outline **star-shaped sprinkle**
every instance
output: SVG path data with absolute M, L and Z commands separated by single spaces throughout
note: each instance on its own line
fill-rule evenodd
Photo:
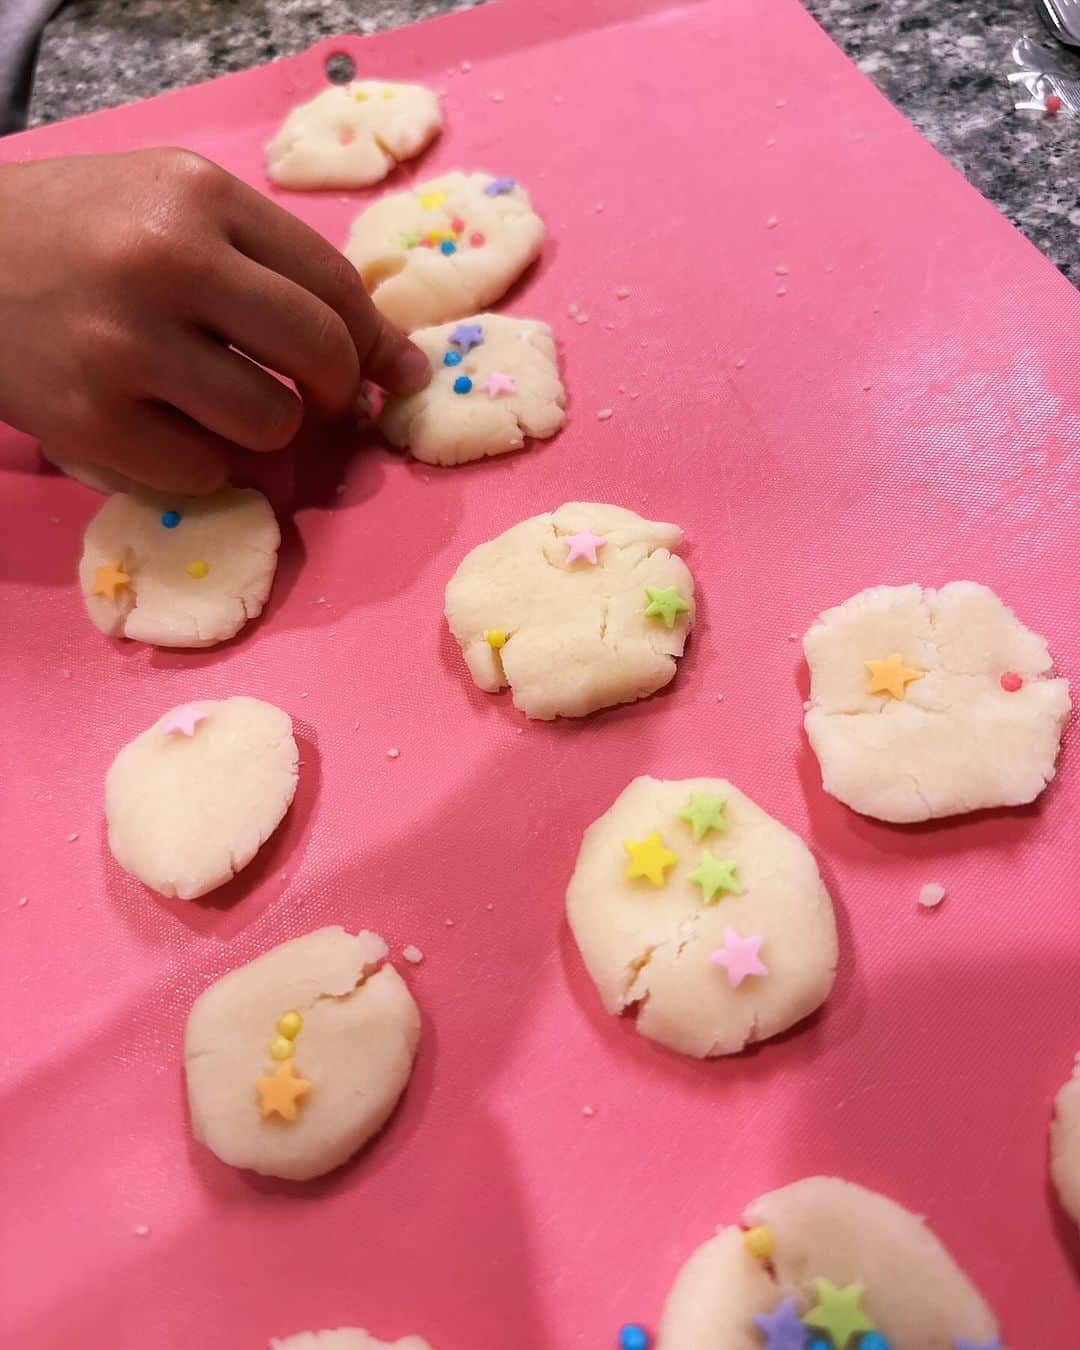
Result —
M 665 871 L 678 861 L 678 855 L 666 848 L 658 831 L 654 831 L 643 840 L 624 840 L 624 847 L 631 857 L 625 868 L 625 875 L 629 880 L 644 876 L 655 886 L 660 887 L 666 883 Z
M 183 705 L 172 710 L 163 717 L 161 724 L 161 731 L 166 734 L 182 734 L 189 737 L 194 734 L 196 726 L 208 716 L 204 711 L 192 705 Z
M 259 1077 L 256 1084 L 259 1096 L 259 1108 L 262 1116 L 266 1118 L 275 1113 L 291 1124 L 296 1119 L 298 1112 L 298 1101 L 308 1093 L 310 1083 L 298 1076 L 294 1060 L 290 1059 L 280 1063 L 273 1074 Z
M 726 832 L 727 824 L 724 814 L 726 807 L 726 799 L 693 792 L 689 802 L 678 814 L 679 818 L 691 825 L 694 840 L 699 841 L 711 830 Z
M 712 953 L 709 958 L 711 963 L 725 968 L 732 988 L 738 989 L 746 977 L 768 975 L 768 969 L 761 959 L 759 953 L 765 936 L 757 935 L 744 938 L 729 926 L 725 926 L 724 947 Z
M 502 393 L 513 394 L 516 390 L 516 381 L 513 376 L 504 372 L 494 371 L 488 377 L 484 386 L 485 390 L 490 396 L 495 397 Z
M 428 210 L 437 209 L 445 201 L 446 193 L 441 190 L 431 190 L 419 195 L 419 203 L 422 208 Z
M 117 590 L 127 586 L 131 581 L 131 577 L 123 571 L 120 560 L 115 560 L 95 569 L 94 580 L 91 595 L 106 597 L 111 601 L 115 600 Z
M 516 181 L 513 177 L 505 176 L 493 178 L 485 187 L 484 190 L 485 194 L 490 196 L 503 195 L 511 191 L 516 186 Z
M 853 1338 L 860 1333 L 876 1330 L 876 1325 L 858 1306 L 863 1293 L 863 1285 L 859 1281 L 840 1289 L 827 1279 L 820 1278 L 814 1281 L 818 1302 L 803 1318 L 805 1324 L 827 1332 L 836 1350 L 847 1350 Z
M 603 536 L 596 535 L 590 529 L 586 528 L 576 533 L 565 536 L 564 541 L 568 547 L 566 562 L 569 565 L 580 559 L 584 559 L 591 565 L 597 565 L 597 550 L 605 545 L 607 541 Z
M 660 588 L 656 587 L 646 587 L 646 593 L 649 602 L 645 610 L 646 617 L 659 617 L 669 629 L 673 628 L 677 614 L 689 611 L 689 604 L 678 592 L 675 587 Z
M 795 1298 L 784 1298 L 772 1314 L 755 1315 L 754 1322 L 766 1338 L 764 1350 L 805 1350 L 807 1335 L 806 1328 L 798 1315 Z
M 864 662 L 868 674 L 867 693 L 887 693 L 895 699 L 904 699 L 906 692 L 906 685 L 923 677 L 923 672 L 905 665 L 901 654 L 895 651 L 884 660 L 871 660 Z
M 1003 1342 L 996 1336 L 984 1341 L 977 1342 L 961 1336 L 955 1336 L 954 1341 L 954 1350 L 1003 1350 Z
M 449 343 L 467 352 L 473 347 L 482 345 L 484 341 L 482 325 L 462 323 L 457 325 L 449 337 Z
M 736 863 L 732 860 L 719 860 L 707 849 L 702 851 L 700 865 L 687 877 L 688 881 L 701 887 L 705 904 L 712 904 L 718 893 L 737 895 L 742 894 L 743 889 L 735 879 Z

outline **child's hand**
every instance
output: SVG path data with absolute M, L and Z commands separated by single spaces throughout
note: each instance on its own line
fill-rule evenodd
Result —
M 396 392 L 410 392 L 426 384 L 431 372 L 426 357 L 374 309 L 353 266 L 316 232 L 207 160 L 182 150 L 156 149 L 120 154 L 69 158 L 0 167 L 0 417 L 62 453 L 113 467 L 149 485 L 168 490 L 204 492 L 224 481 L 229 449 L 274 450 L 288 445 L 300 427 L 306 407 L 333 417 L 350 411 L 365 378 Z M 294 380 L 300 396 L 258 366 L 255 361 Z

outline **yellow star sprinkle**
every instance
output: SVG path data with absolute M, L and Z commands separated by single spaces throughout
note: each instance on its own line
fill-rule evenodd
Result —
M 743 889 L 735 879 L 736 862 L 729 860 L 719 860 L 707 849 L 702 851 L 701 860 L 698 867 L 686 878 L 692 883 L 701 887 L 705 904 L 712 904 L 718 893 L 738 895 L 743 893 Z
M 895 699 L 904 699 L 906 692 L 906 684 L 922 678 L 923 672 L 905 665 L 901 654 L 895 651 L 884 660 L 871 660 L 864 662 L 868 675 L 867 693 L 871 694 L 880 693 L 887 693 Z
M 122 570 L 121 562 L 117 560 L 95 569 L 94 581 L 91 595 L 107 597 L 110 601 L 116 599 L 116 591 L 130 584 L 131 577 Z
M 260 1077 L 257 1081 L 260 1111 L 264 1119 L 276 1113 L 289 1123 L 295 1121 L 298 1111 L 298 1101 L 307 1094 L 310 1084 L 298 1076 L 294 1061 L 288 1059 L 279 1064 L 272 1075 Z
M 447 194 L 441 190 L 433 190 L 420 194 L 419 203 L 422 208 L 428 210 L 436 209 L 444 203 Z
M 694 792 L 685 808 L 677 816 L 691 825 L 694 840 L 699 841 L 711 830 L 726 832 L 727 826 L 724 814 L 726 806 L 725 799 Z
M 854 1337 L 859 1334 L 875 1330 L 877 1325 L 858 1307 L 863 1291 L 863 1285 L 857 1282 L 840 1289 L 827 1280 L 822 1278 L 814 1281 L 818 1301 L 817 1305 L 802 1318 L 803 1322 L 807 1325 L 827 1332 L 836 1350 L 846 1350 Z
M 631 857 L 626 866 L 625 875 L 629 880 L 644 876 L 655 886 L 660 887 L 666 883 L 665 871 L 678 861 L 678 855 L 665 847 L 658 831 L 654 831 L 641 841 L 631 840 L 624 841 L 624 847 Z

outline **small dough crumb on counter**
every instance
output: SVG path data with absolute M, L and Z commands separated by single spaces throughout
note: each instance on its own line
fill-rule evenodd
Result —
M 928 882 L 922 886 L 918 899 L 919 905 L 924 908 L 934 908 L 941 904 L 946 896 L 946 888 L 938 882 Z

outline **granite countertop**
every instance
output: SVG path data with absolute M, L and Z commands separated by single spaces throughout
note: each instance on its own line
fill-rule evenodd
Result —
M 1066 115 L 1050 118 L 1013 111 L 1013 92 L 1006 82 L 1012 44 L 1020 34 L 1041 35 L 1032 0 L 984 0 L 977 6 L 946 0 L 803 0 L 819 22 L 907 117 L 1067 275 L 1075 274 L 1080 207 L 1075 182 L 1080 119 Z M 348 31 L 368 32 L 469 5 L 475 0 L 75 0 L 52 20 L 43 39 L 31 107 L 31 125 L 142 97 L 300 51 L 321 37 Z

